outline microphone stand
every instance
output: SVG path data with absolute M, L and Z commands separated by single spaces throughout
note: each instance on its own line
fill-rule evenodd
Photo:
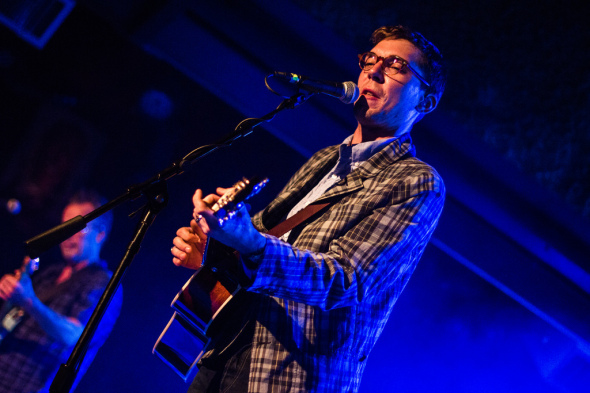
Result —
M 314 93 L 298 93 L 292 97 L 284 99 L 277 108 L 261 118 L 248 118 L 239 123 L 233 132 L 215 144 L 202 146 L 192 151 L 184 157 L 146 181 L 129 187 L 125 193 L 98 208 L 85 216 L 78 216 L 59 225 L 26 241 L 25 246 L 28 255 L 33 259 L 51 247 L 62 242 L 86 227 L 87 223 L 126 201 L 136 199 L 143 195 L 147 198 L 147 202 L 143 209 L 143 217 L 138 223 L 133 237 L 129 244 L 125 254 L 102 295 L 91 317 L 66 363 L 62 364 L 52 383 L 49 392 L 54 393 L 66 393 L 70 391 L 94 333 L 121 281 L 128 267 L 139 250 L 143 238 L 157 215 L 166 205 L 168 201 L 167 180 L 176 175 L 183 173 L 185 167 L 221 147 L 229 146 L 236 140 L 253 132 L 253 128 L 264 122 L 270 122 L 276 114 L 284 109 L 292 109 L 304 102 Z

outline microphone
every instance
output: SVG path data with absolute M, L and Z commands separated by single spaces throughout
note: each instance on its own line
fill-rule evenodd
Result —
M 357 86 L 354 82 L 348 81 L 343 83 L 327 81 L 315 80 L 297 74 L 274 71 L 273 76 L 280 78 L 292 84 L 296 84 L 300 88 L 309 92 L 316 93 L 322 93 L 337 98 L 341 101 L 346 104 L 354 103 L 359 98 L 359 90 Z

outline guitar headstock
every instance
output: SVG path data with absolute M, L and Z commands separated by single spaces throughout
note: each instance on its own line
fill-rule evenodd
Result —
M 39 258 L 31 259 L 30 257 L 26 256 L 23 261 L 23 263 L 20 268 L 16 271 L 16 275 L 17 279 L 20 279 L 21 275 L 24 274 L 30 275 L 32 274 L 39 269 Z
M 39 269 L 39 258 L 34 258 L 29 261 L 28 266 L 27 266 L 25 271 L 27 274 L 31 274 L 35 272 Z
M 233 185 L 231 189 L 219 198 L 219 200 L 210 208 L 216 213 L 222 209 L 226 210 L 226 216 L 219 219 L 221 225 L 223 225 L 223 221 L 225 221 L 232 218 L 236 211 L 242 206 L 242 202 L 257 194 L 268 182 L 268 178 L 253 177 L 249 179 L 244 178 Z

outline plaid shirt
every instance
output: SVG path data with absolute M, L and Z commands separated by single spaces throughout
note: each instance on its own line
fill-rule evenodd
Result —
M 408 281 L 437 223 L 442 210 L 445 192 L 442 180 L 434 169 L 414 157 L 414 150 L 409 133 L 395 140 L 362 164 L 317 200 L 333 202 L 320 216 L 292 231 L 288 243 L 267 235 L 267 242 L 256 277 L 249 290 L 256 298 L 253 308 L 255 323 L 249 384 L 249 392 L 356 392 L 369 354 L 385 325 L 393 305 Z M 279 223 L 298 202 L 319 182 L 338 160 L 338 145 L 320 150 L 296 173 L 275 200 L 265 209 L 253 217 L 253 223 L 262 233 Z
M 47 392 L 61 363 L 66 362 L 73 348 L 52 339 L 31 316 L 25 315 L 20 324 L 0 344 L 0 393 L 14 393 Z M 101 264 L 92 264 L 73 274 L 71 278 L 63 283 L 64 288 L 45 304 L 55 311 L 64 316 L 76 318 L 83 324 L 87 323 L 112 274 Z M 118 316 L 122 301 L 122 291 L 118 290 L 116 295 L 111 302 L 91 343 L 78 373 L 78 380 L 81 378 L 95 354 L 110 332 Z M 55 287 L 55 282 L 65 266 L 59 264 L 50 266 L 34 275 L 32 279 L 36 295 L 41 298 Z

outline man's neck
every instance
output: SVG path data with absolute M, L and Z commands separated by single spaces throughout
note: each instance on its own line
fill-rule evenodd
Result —
M 374 128 L 367 126 L 363 126 L 359 123 L 357 123 L 357 128 L 356 128 L 351 141 L 352 145 L 364 142 L 369 142 L 379 140 L 387 139 L 400 136 L 410 131 L 411 127 L 401 130 L 402 129 L 394 130 L 388 130 L 381 128 Z
M 56 281 L 56 285 L 61 283 L 69 279 L 72 275 L 74 273 L 80 270 L 89 265 L 99 262 L 99 258 L 90 259 L 76 262 L 77 261 L 66 261 L 66 265 L 60 274 L 60 275 Z
M 81 263 L 83 264 L 79 264 L 71 265 L 73 264 L 68 264 L 64 267 L 56 281 L 56 285 L 58 285 L 70 279 L 73 273 L 86 265 L 86 263 Z

